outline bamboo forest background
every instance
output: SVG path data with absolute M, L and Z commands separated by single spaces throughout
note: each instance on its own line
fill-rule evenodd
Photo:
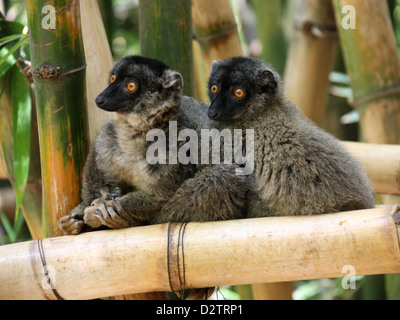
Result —
M 2 16 L 0 23 L 0 190 L 0 245 L 27 240 L 40 237 L 42 231 L 41 218 L 41 196 L 42 180 L 40 168 L 39 147 L 37 139 L 32 138 L 37 132 L 36 110 L 28 84 L 20 69 L 24 69 L 23 65 L 17 65 L 17 58 L 31 61 L 27 32 L 28 19 L 25 0 L 0 0 L 0 9 Z M 290 69 L 289 48 L 293 32 L 294 16 L 297 9 L 296 0 L 230 0 L 238 30 L 243 54 L 258 57 L 273 65 L 285 80 Z M 335 62 L 333 72 L 329 69 L 329 93 L 324 114 L 316 115 L 314 121 L 341 140 L 358 141 L 363 139 L 360 128 L 360 117 L 353 107 L 353 93 L 340 48 L 334 47 Z M 367 277 L 359 276 L 357 280 L 357 290 L 343 290 L 342 278 L 302 281 L 295 283 L 294 299 L 400 299 L 400 285 L 399 276 L 377 276 Z M 128 55 L 141 53 L 139 30 L 139 0 L 98 0 L 108 40 L 114 61 Z M 250 286 L 220 288 L 221 294 L 215 298 L 236 299 L 252 299 Z M 388 0 L 392 23 L 396 38 L 398 50 L 400 53 L 400 0 Z M 207 102 L 206 81 L 195 81 L 193 94 L 196 98 Z M 194 47 L 194 69 L 198 79 L 204 79 L 204 62 L 196 58 L 198 48 Z M 21 211 L 29 212 L 29 219 L 25 219 Z M 320 73 L 324 66 L 317 66 Z M 11 151 L 12 156 L 4 154 Z

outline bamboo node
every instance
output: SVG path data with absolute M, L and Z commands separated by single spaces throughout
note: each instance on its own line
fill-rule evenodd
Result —
M 205 35 L 200 36 L 196 34 L 193 34 L 193 39 L 196 40 L 200 42 L 205 41 L 209 41 L 216 38 L 223 37 L 234 31 L 236 31 L 238 27 L 236 23 L 233 23 L 233 24 L 226 28 L 217 32 L 211 34 Z
M 168 276 L 171 291 L 175 293 L 180 298 L 184 299 L 185 283 L 185 273 L 184 250 L 184 245 L 183 240 L 186 227 L 188 223 L 169 223 L 168 228 L 168 237 L 167 254 Z
M 53 66 L 54 65 L 43 63 L 39 68 L 35 69 L 32 70 L 32 73 L 37 77 L 41 79 L 47 79 L 45 80 L 57 78 L 60 74 L 60 71 L 61 69 L 62 68 Z
M 298 20 L 294 22 L 295 28 L 295 29 L 303 32 L 308 33 L 314 37 L 320 39 L 324 38 L 326 35 L 337 36 L 337 30 L 336 26 L 329 26 L 316 23 L 308 20 L 304 21 L 300 21 Z
M 32 69 L 32 74 L 41 79 L 46 80 L 54 79 L 60 76 L 63 76 L 81 71 L 85 69 L 86 69 L 87 65 L 85 63 L 84 65 L 70 70 L 65 72 L 61 73 L 61 67 L 55 66 L 54 66 L 48 63 L 45 63 L 36 69 Z
M 393 87 L 395 88 L 391 88 L 384 90 L 383 90 L 358 98 L 355 99 L 354 103 L 356 107 L 364 104 L 369 103 L 375 100 L 382 99 L 386 98 L 391 96 L 400 94 L 400 87 Z
M 30 249 L 30 256 L 31 264 L 35 277 L 37 280 L 39 285 L 43 291 L 44 297 L 48 300 L 64 300 L 61 296 L 56 289 L 52 280 L 50 276 L 49 267 L 47 264 L 44 251 L 43 244 L 43 240 L 40 238 L 35 241 L 32 241 Z M 43 274 L 44 272 L 44 277 L 39 277 Z

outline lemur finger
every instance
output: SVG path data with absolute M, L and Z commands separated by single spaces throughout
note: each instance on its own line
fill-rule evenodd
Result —
M 97 216 L 101 216 L 102 220 L 101 220 L 103 224 L 110 228 L 115 229 L 119 229 L 119 223 L 113 220 L 110 214 L 107 210 L 106 206 L 104 202 L 100 202 L 96 211 Z
M 114 224 L 118 226 L 118 228 L 124 228 L 129 227 L 129 222 L 122 218 L 116 213 L 112 207 L 108 206 L 107 205 L 106 209 L 109 214 L 110 215 L 112 219 Z

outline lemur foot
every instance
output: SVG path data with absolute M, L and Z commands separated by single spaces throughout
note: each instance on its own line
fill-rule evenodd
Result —
M 109 200 L 97 199 L 92 202 L 90 207 L 85 208 L 84 213 L 84 222 L 88 225 L 93 228 L 98 228 L 103 225 L 108 227 L 112 229 L 117 229 L 124 228 L 137 225 L 138 223 L 137 219 L 136 219 L 125 211 L 122 206 L 118 199 Z
M 62 217 L 59 221 L 59 227 L 63 232 L 66 235 L 76 235 L 81 233 L 84 229 L 85 225 L 83 220 L 84 214 L 83 209 L 79 206 L 77 206 L 77 207 L 73 209 L 69 215 Z

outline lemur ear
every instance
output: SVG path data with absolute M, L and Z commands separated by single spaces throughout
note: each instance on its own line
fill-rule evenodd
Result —
M 261 84 L 263 91 L 268 91 L 274 93 L 276 92 L 279 84 L 279 79 L 277 75 L 272 71 L 267 69 L 264 69 L 258 73 L 258 82 Z
M 219 61 L 217 60 L 213 60 L 211 64 L 210 70 L 210 74 L 211 74 L 217 65 Z
M 165 71 L 163 75 L 163 87 L 166 88 L 176 87 L 178 89 L 182 89 L 184 83 L 183 78 L 180 73 L 179 73 L 176 71 L 169 69 Z

